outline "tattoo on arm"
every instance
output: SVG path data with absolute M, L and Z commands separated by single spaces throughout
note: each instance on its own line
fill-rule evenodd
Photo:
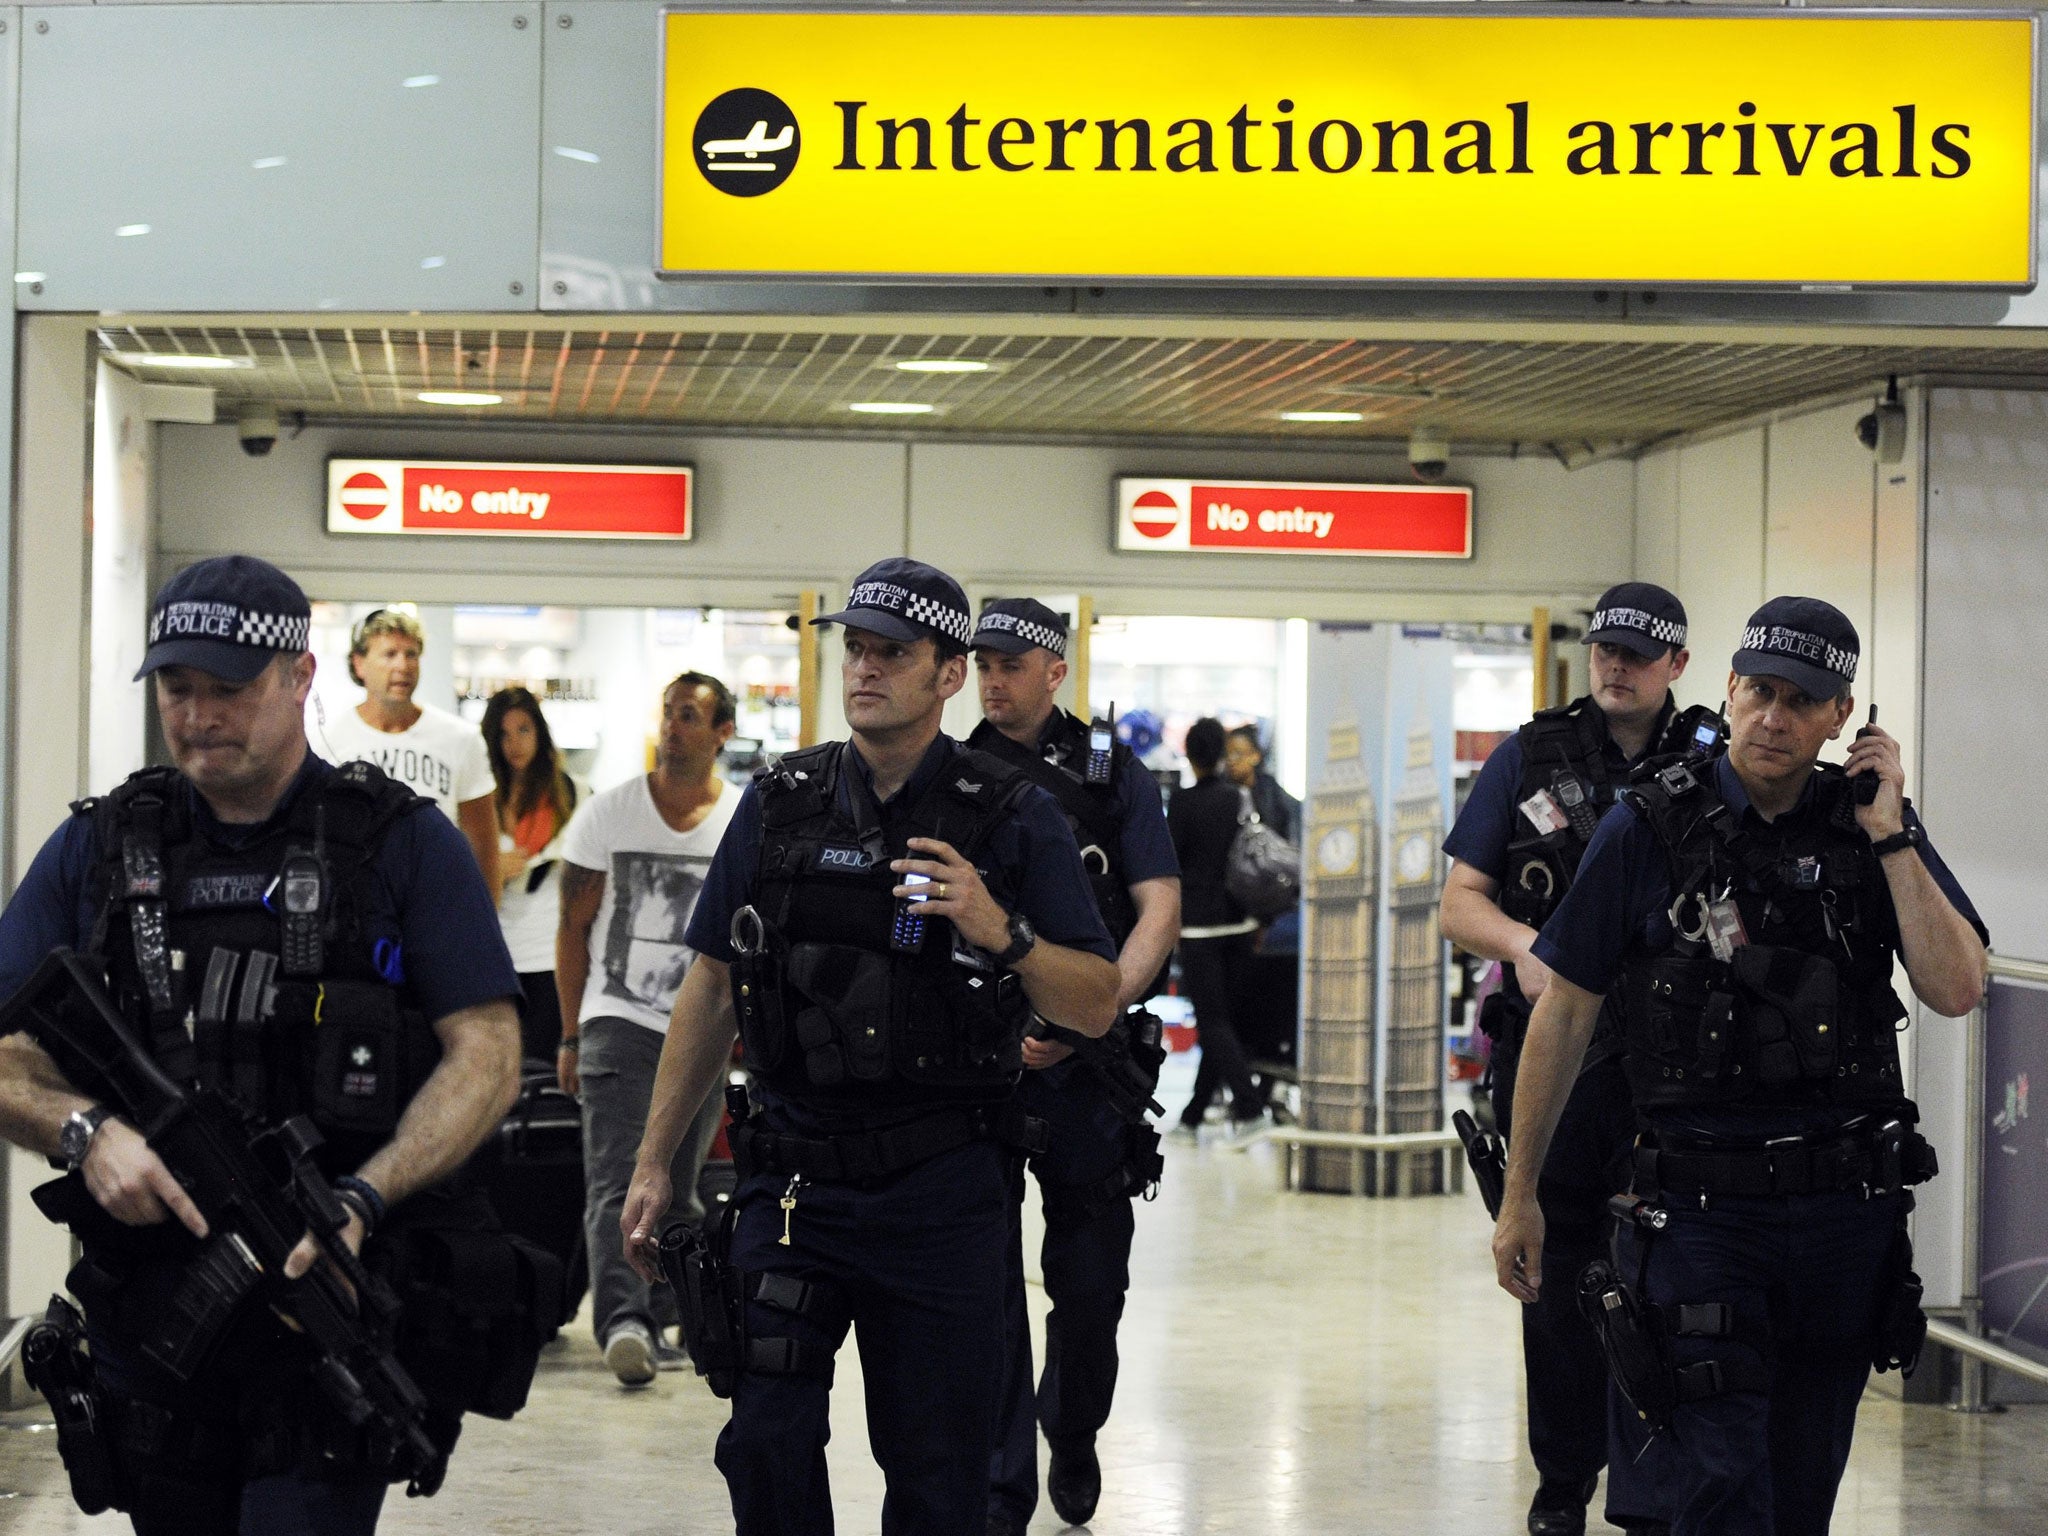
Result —
M 585 926 L 594 919 L 597 906 L 601 900 L 606 876 L 602 871 L 590 869 L 564 860 L 562 868 L 561 889 L 561 907 L 565 919 L 582 909 L 589 914 L 583 918 Z

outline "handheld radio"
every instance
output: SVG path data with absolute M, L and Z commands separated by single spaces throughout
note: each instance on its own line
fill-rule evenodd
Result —
M 1881 780 L 1875 769 L 1858 775 L 1853 779 L 1854 801 L 1857 805 L 1865 806 L 1873 804 L 1881 786 Z M 1870 707 L 1867 724 L 1856 733 L 1858 738 L 1865 736 L 1877 725 L 1878 706 L 1873 702 Z
M 1112 780 L 1112 756 L 1115 738 L 1114 731 L 1115 706 L 1112 701 L 1107 718 L 1099 717 L 1090 722 L 1089 747 L 1085 775 L 1086 782 L 1095 785 L 1108 785 Z

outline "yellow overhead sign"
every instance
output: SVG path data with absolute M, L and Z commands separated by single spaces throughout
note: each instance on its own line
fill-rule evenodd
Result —
M 825 14 L 804 11 L 666 13 L 660 269 L 679 276 L 984 279 L 2028 286 L 2034 281 L 2034 22 L 2005 17 L 1788 11 L 1769 15 L 1274 15 L 896 11 Z

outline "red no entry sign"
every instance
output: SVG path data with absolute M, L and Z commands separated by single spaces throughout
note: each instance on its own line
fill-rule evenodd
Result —
M 689 466 L 595 465 L 336 459 L 329 461 L 327 528 L 331 534 L 445 535 L 595 539 L 691 539 L 694 531 L 694 474 Z
M 1123 477 L 1115 481 L 1117 549 L 1147 551 L 1374 556 L 1409 558 L 1469 558 L 1472 553 L 1472 491 L 1467 487 Z

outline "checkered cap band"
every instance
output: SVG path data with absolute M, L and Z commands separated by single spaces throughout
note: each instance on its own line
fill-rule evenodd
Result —
M 852 589 L 847 605 L 849 611 L 866 608 L 895 613 L 946 636 L 964 646 L 970 643 L 973 627 L 972 617 L 968 611 L 893 582 L 873 581 L 859 584 Z
M 1837 647 L 1818 635 L 1782 626 L 1753 625 L 1745 629 L 1740 649 L 1768 655 L 1783 655 L 1816 665 L 1849 681 L 1855 680 L 1860 655 L 1856 650 Z
M 1064 631 L 1031 619 L 1004 613 L 984 613 L 976 634 L 990 631 L 1012 633 L 1029 644 L 1042 647 L 1060 657 L 1065 657 L 1067 637 Z
M 1687 628 L 1684 624 L 1655 616 L 1642 609 L 1630 607 L 1615 607 L 1596 611 L 1593 615 L 1589 632 L 1595 634 L 1608 629 L 1629 629 L 1644 633 L 1661 643 L 1683 647 L 1686 640 Z
M 165 604 L 152 614 L 147 638 L 152 646 L 162 640 L 205 639 L 269 650 L 304 651 L 309 644 L 310 616 L 263 612 L 219 601 L 187 600 Z

